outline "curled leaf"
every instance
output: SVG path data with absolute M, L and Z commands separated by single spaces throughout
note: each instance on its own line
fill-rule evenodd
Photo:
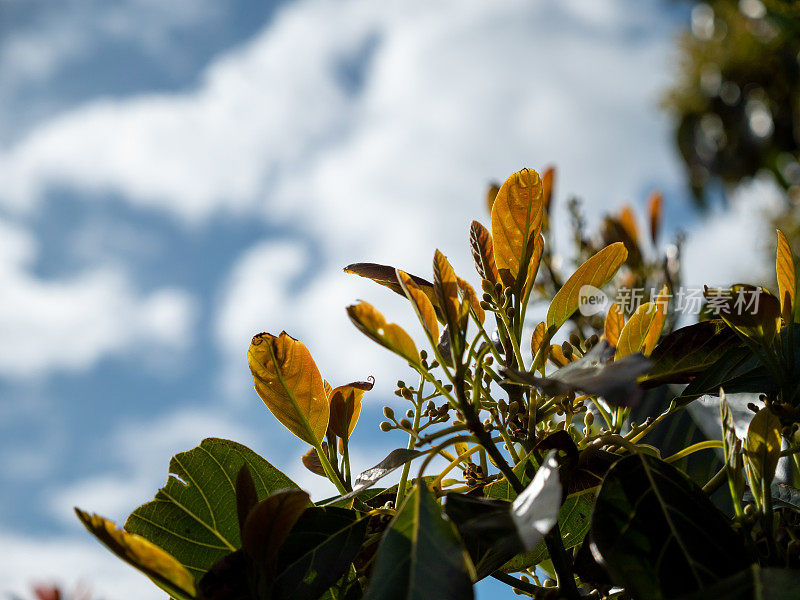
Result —
M 110 550 L 120 558 L 146 575 L 163 590 L 175 598 L 183 600 L 188 600 L 196 595 L 195 582 L 191 574 L 179 561 L 162 549 L 139 535 L 129 533 L 118 527 L 111 521 L 95 514 L 90 514 L 75 507 L 76 514 L 86 528 L 91 533 Z
M 330 402 L 330 417 L 329 428 L 338 437 L 344 439 L 349 438 L 357 423 L 360 415 L 362 400 L 365 392 L 371 390 L 374 384 L 374 379 L 370 378 L 370 381 L 362 382 L 355 382 L 338 387 L 332 390 L 329 396 Z
M 396 269 L 396 276 L 403 292 L 411 303 L 420 321 L 423 325 L 430 340 L 435 342 L 439 337 L 439 330 L 437 316 L 433 305 L 428 297 L 406 272 Z
M 477 271 L 481 278 L 495 284 L 500 282 L 500 277 L 496 265 L 494 257 L 493 241 L 490 233 L 483 225 L 476 221 L 473 221 L 470 230 L 470 248 Z
M 358 275 L 371 280 L 390 289 L 403 297 L 405 294 L 398 281 L 395 268 L 390 266 L 374 263 L 354 263 L 344 268 L 344 272 Z M 406 273 L 429 299 L 437 312 L 437 316 L 441 317 L 438 306 L 432 283 L 421 277 Z
M 418 351 L 412 339 L 399 325 L 392 323 L 387 323 L 385 317 L 367 302 L 362 301 L 357 304 L 348 306 L 347 311 L 349 317 L 356 327 L 373 340 L 391 351 L 401 356 L 413 364 L 419 364 L 420 360 Z
M 778 230 L 777 233 L 778 238 L 776 258 L 776 270 L 781 308 L 781 313 L 785 322 L 790 323 L 792 320 L 792 314 L 795 298 L 796 287 L 794 261 L 792 251 L 788 241 L 782 231 Z
M 625 324 L 624 316 L 621 307 L 616 302 L 609 307 L 604 324 L 604 336 L 611 346 L 616 347 L 618 344 L 620 334 Z
M 328 427 L 329 405 L 321 375 L 310 353 L 303 343 L 282 332 L 278 337 L 265 333 L 258 334 L 252 340 L 248 354 L 248 360 L 257 393 L 276 418 L 290 431 L 307 443 L 316 446 L 324 437 Z
M 589 286 L 599 289 L 610 281 L 627 258 L 627 252 L 622 242 L 616 242 L 604 248 L 581 265 L 565 283 L 553 299 L 548 310 L 546 321 L 548 329 L 558 329 L 566 322 L 579 307 L 583 286 Z

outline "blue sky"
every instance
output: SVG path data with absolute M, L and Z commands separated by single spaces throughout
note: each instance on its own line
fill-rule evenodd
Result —
M 64 1 L 1 0 L 0 7 L 0 288 L 0 545 L 7 559 L 0 566 L 0 590 L 22 590 L 30 580 L 87 581 L 105 598 L 160 598 L 145 579 L 110 556 L 83 532 L 70 511 L 75 504 L 120 520 L 164 483 L 169 457 L 209 436 L 230 437 L 248 444 L 317 495 L 329 492 L 325 482 L 304 471 L 298 459 L 306 449 L 274 420 L 254 394 L 244 355 L 252 334 L 285 330 L 306 342 L 326 378 L 334 384 L 376 376 L 355 436 L 354 461 L 365 468 L 405 440 L 376 431 L 380 413 L 398 378 L 406 377 L 402 363 L 373 346 L 348 323 L 343 306 L 364 297 L 416 333 L 413 316 L 398 297 L 341 273 L 342 266 L 362 259 L 393 264 L 427 277 L 434 247 L 446 252 L 460 273 L 472 274 L 465 236 L 472 217 L 487 221 L 483 203 L 485 184 L 522 167 L 559 166 L 558 197 L 583 196 L 590 220 L 627 202 L 640 206 L 654 187 L 666 193 L 668 229 L 688 228 L 689 281 L 701 282 L 706 273 L 741 279 L 763 267 L 745 245 L 720 232 L 745 229 L 754 209 L 743 208 L 709 218 L 710 235 L 698 235 L 665 116 L 657 104 L 674 70 L 674 37 L 689 17 L 681 3 L 598 0 L 374 3 L 363 0 L 274 2 L 193 0 Z M 770 195 L 769 187 L 754 183 L 750 195 Z M 563 212 L 557 216 L 558 231 L 566 231 Z

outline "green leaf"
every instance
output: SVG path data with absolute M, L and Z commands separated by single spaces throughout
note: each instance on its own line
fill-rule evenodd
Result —
M 465 600 L 473 598 L 472 579 L 474 575 L 474 569 L 452 523 L 443 518 L 442 511 L 424 484 L 419 484 L 409 495 L 385 532 L 376 556 L 370 584 L 364 596 L 365 600 Z
M 156 495 L 154 500 L 137 508 L 127 519 L 124 529 L 141 536 L 170 553 L 197 577 L 202 576 L 214 563 L 241 546 L 235 485 L 240 468 L 247 464 L 252 475 L 258 496 L 262 498 L 277 490 L 298 487 L 291 480 L 265 460 L 244 446 L 228 440 L 210 438 L 202 441 L 198 447 L 176 455 L 170 462 L 171 475 L 166 484 Z
M 780 329 L 781 313 L 781 302 L 764 288 L 743 284 L 737 284 L 728 289 L 706 289 L 704 293 L 710 308 L 717 314 L 746 341 L 768 348 Z
M 566 322 L 579 307 L 581 296 L 581 291 L 584 286 L 591 286 L 598 289 L 603 287 L 612 279 L 627 257 L 627 252 L 622 242 L 616 242 L 604 248 L 585 262 L 574 272 L 557 293 L 550 304 L 546 319 L 548 330 L 557 330 Z
M 278 576 L 274 583 L 273 598 L 290 598 L 294 600 L 315 600 L 339 580 L 346 571 L 359 551 L 367 531 L 368 517 L 360 518 L 355 511 L 336 508 L 323 508 L 316 507 L 307 509 L 294 526 L 279 551 Z
M 765 568 L 755 564 L 742 571 L 722 581 L 699 592 L 684 596 L 682 600 L 800 600 L 800 572 L 794 569 L 772 568 Z
M 517 495 L 513 488 L 505 477 L 504 477 L 483 487 L 483 494 L 488 498 L 510 501 L 515 499 Z M 532 479 L 535 473 L 537 465 L 534 459 L 534 453 L 530 452 L 517 464 L 511 469 L 517 478 L 523 485 L 527 485 Z
M 598 494 L 591 524 L 591 536 L 593 547 L 602 558 L 612 580 L 638 600 L 663 600 L 676 598 L 711 585 L 745 568 L 749 561 L 742 539 L 731 529 L 727 519 L 695 484 L 674 467 L 652 456 L 637 454 L 620 459 L 608 472 Z
M 764 509 L 763 491 L 767 493 L 774 477 L 781 450 L 781 423 L 779 418 L 767 408 L 763 408 L 756 413 L 750 423 L 743 446 L 744 466 L 750 488 L 755 497 L 757 507 L 762 510 Z

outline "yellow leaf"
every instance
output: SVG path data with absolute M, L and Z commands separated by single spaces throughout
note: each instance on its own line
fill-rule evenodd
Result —
M 480 306 L 480 302 L 473 287 L 468 282 L 457 276 L 456 275 L 458 285 L 462 295 L 474 312 L 479 322 L 482 323 L 485 321 L 485 310 Z
M 653 302 L 648 302 L 640 305 L 635 312 L 627 322 L 620 333 L 615 356 L 615 360 L 634 353 L 642 351 L 646 340 L 651 330 L 655 327 L 658 313 L 656 306 Z
M 379 284 L 390 289 L 403 297 L 405 294 L 398 281 L 395 268 L 390 266 L 374 263 L 354 263 L 344 268 L 344 272 L 358 275 L 358 276 L 370 279 Z M 440 314 L 436 297 L 433 290 L 433 284 L 421 277 L 411 274 L 407 274 L 428 298 L 434 307 L 440 320 L 443 321 L 442 315 Z
M 439 330 L 438 323 L 434 307 L 430 300 L 408 274 L 396 268 L 396 276 L 404 293 L 411 303 L 417 315 L 433 344 L 438 343 L 439 337 Z
M 549 167 L 542 173 L 543 197 L 543 207 L 545 214 L 549 213 L 553 195 L 555 175 L 555 167 Z
M 661 192 L 653 192 L 650 196 L 648 210 L 649 215 L 651 239 L 654 245 L 657 241 L 662 217 L 662 202 L 663 198 Z
M 443 311 L 452 337 L 460 328 L 460 319 L 462 312 L 457 277 L 451 265 L 444 254 L 436 249 L 433 262 L 434 278 L 434 289 L 439 303 Z
M 254 336 L 248 354 L 248 360 L 257 393 L 276 418 L 290 431 L 304 441 L 315 446 L 325 437 L 329 416 L 329 405 L 322 377 L 310 353 L 303 343 L 282 332 L 278 337 L 265 333 Z
M 561 367 L 568 364 L 572 361 L 564 355 L 562 346 L 557 344 L 553 345 L 550 345 L 548 359 L 555 365 Z
M 577 309 L 579 305 L 583 286 L 592 286 L 599 289 L 609 282 L 627 258 L 627 252 L 622 242 L 616 242 L 606 247 L 590 258 L 578 268 L 557 293 L 549 307 L 546 322 L 549 329 L 558 329 Z
M 642 347 L 642 351 L 645 356 L 650 356 L 658 341 L 666 321 L 669 296 L 668 287 L 664 285 L 654 300 L 656 314 L 650 326 Z
M 392 323 L 387 323 L 385 317 L 367 302 L 362 301 L 355 305 L 351 305 L 347 307 L 348 316 L 357 328 L 376 342 L 393 352 L 401 356 L 414 365 L 420 365 L 419 353 L 412 339 L 399 325 Z
M 545 338 L 546 326 L 544 322 L 540 322 L 536 327 L 533 332 L 531 340 L 531 348 L 532 356 L 535 358 Z
M 374 379 L 370 378 L 370 381 L 362 382 L 355 382 L 338 387 L 332 390 L 328 397 L 330 402 L 330 416 L 329 429 L 340 438 L 349 438 L 357 423 L 360 415 L 363 396 L 365 392 L 371 390 L 374 384 Z
M 89 514 L 75 507 L 75 512 L 88 531 L 120 558 L 146 575 L 163 590 L 175 598 L 184 599 L 194 598 L 196 594 L 194 578 L 186 568 L 175 558 L 162 549 L 141 536 L 127 532 L 117 526 L 111 521 L 95 514 Z
M 491 183 L 487 190 L 486 198 L 486 202 L 489 213 L 491 213 L 493 208 L 494 203 L 498 192 L 500 188 L 496 183 Z
M 522 292 L 523 300 L 523 304 L 527 304 L 530 293 L 532 291 L 543 254 L 544 248 L 544 239 L 541 234 L 534 238 L 534 245 L 532 255 L 528 267 L 525 284 Z
M 796 286 L 794 262 L 792 251 L 788 241 L 784 234 L 779 230 L 777 230 L 778 237 L 776 263 L 776 269 L 779 293 L 779 299 L 781 303 L 781 313 L 785 323 L 792 323 L 792 312 L 794 304 Z
M 615 347 L 618 345 L 619 337 L 625 323 L 621 307 L 615 303 L 610 306 L 610 307 L 606 316 L 604 327 L 604 334 L 606 339 L 610 345 Z
M 531 169 L 525 169 L 511 175 L 500 188 L 492 210 L 492 236 L 494 244 L 495 259 L 498 270 L 501 274 L 506 269 L 514 279 L 518 279 L 526 257 L 532 254 L 533 248 L 530 242 L 538 237 L 541 229 L 543 214 L 543 186 L 538 173 Z
M 762 408 L 753 418 L 749 426 L 743 447 L 745 472 L 758 507 L 762 509 L 761 498 L 762 483 L 766 485 L 767 494 L 775 474 L 781 450 L 780 419 L 767 408 Z
M 636 218 L 630 206 L 626 205 L 621 210 L 618 219 L 618 221 L 633 242 L 638 244 L 638 228 L 636 224 Z
M 758 287 L 745 284 L 737 284 L 728 289 L 717 289 L 705 288 L 704 295 L 708 304 L 709 311 L 723 319 L 739 335 L 766 348 L 770 346 L 780 328 L 781 316 L 781 308 L 780 301 L 763 287 Z
M 483 280 L 487 280 L 495 284 L 500 282 L 500 277 L 495 263 L 492 236 L 489 231 L 477 221 L 473 221 L 470 230 L 470 245 L 473 258 L 478 273 Z

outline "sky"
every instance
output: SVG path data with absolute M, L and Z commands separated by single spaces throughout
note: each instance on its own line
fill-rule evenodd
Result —
M 253 333 L 286 331 L 307 344 L 325 378 L 335 385 L 374 376 L 351 451 L 357 469 L 369 467 L 406 439 L 377 431 L 383 404 L 399 407 L 391 393 L 397 380 L 408 376 L 403 363 L 365 339 L 349 322 L 343 307 L 363 297 L 421 339 L 411 310 L 388 291 L 342 272 L 342 267 L 356 261 L 384 262 L 429 278 L 434 248 L 447 253 L 457 270 L 477 285 L 466 242 L 472 218 L 488 223 L 484 201 L 486 185 L 524 167 L 557 166 L 556 237 L 566 232 L 565 198 L 583 197 L 589 223 L 627 203 L 642 208 L 651 189 L 665 192 L 667 231 L 687 230 L 685 281 L 696 284 L 742 281 L 764 269 L 752 222 L 776 197 L 771 185 L 758 181 L 746 185 L 730 211 L 698 216 L 693 210 L 660 99 L 675 73 L 675 37 L 689 22 L 683 3 L 612 0 L 372 1 L 138 0 L 0 0 L 0 513 L 0 592 L 25 593 L 30 582 L 90 583 L 98 597 L 156 599 L 163 594 L 91 539 L 71 513 L 75 505 L 120 521 L 166 482 L 168 458 L 208 437 L 229 437 L 254 448 L 318 498 L 334 493 L 325 481 L 305 471 L 299 460 L 306 448 L 274 420 L 253 391 L 245 354 Z M 495 587 L 483 585 L 478 597 L 491 598 Z

